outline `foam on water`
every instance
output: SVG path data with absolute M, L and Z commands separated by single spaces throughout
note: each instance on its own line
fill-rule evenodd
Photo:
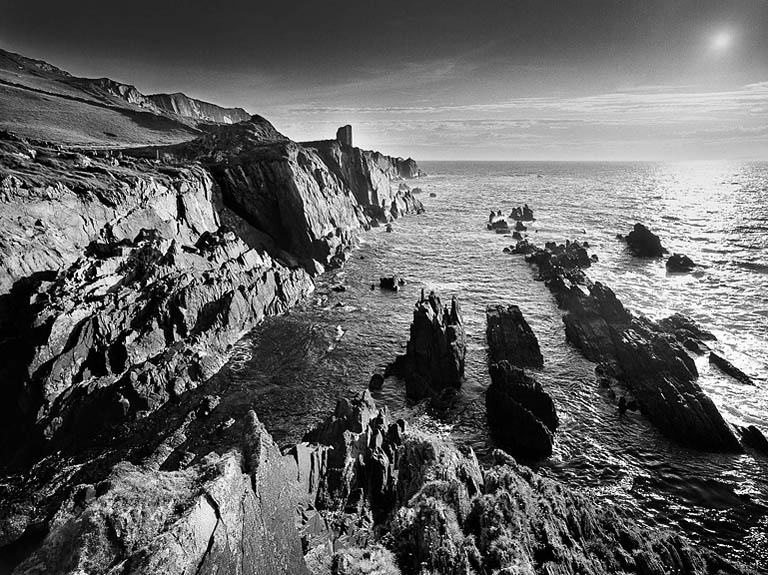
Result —
M 561 420 L 554 456 L 540 470 L 619 505 L 650 526 L 661 524 L 676 529 L 711 548 L 756 564 L 767 561 L 768 461 L 760 456 L 710 454 L 682 448 L 662 436 L 637 413 L 619 419 L 613 399 L 595 385 L 594 366 L 566 343 L 561 315 L 548 291 L 521 257 L 501 253 L 511 240 L 484 229 L 490 209 L 507 212 L 527 202 L 538 219 L 528 228 L 531 242 L 587 240 L 601 261 L 588 270 L 588 275 L 609 285 L 631 311 L 658 318 L 678 311 L 692 317 L 718 336 L 717 349 L 756 380 L 757 387 L 741 386 L 699 358 L 700 382 L 730 422 L 768 428 L 768 166 L 764 164 L 681 164 L 469 163 L 425 163 L 430 176 L 418 182 L 428 213 L 397 221 L 391 234 L 377 228 L 366 235 L 346 267 L 319 280 L 316 298 L 282 318 L 268 320 L 238 345 L 237 354 L 222 375 L 248 389 L 260 417 L 281 442 L 296 441 L 307 427 L 328 413 L 338 395 L 366 387 L 372 373 L 380 371 L 404 348 L 413 305 L 422 287 L 439 292 L 446 301 L 454 294 L 459 296 L 469 337 L 466 380 L 454 407 L 433 415 L 405 400 L 403 384 L 390 379 L 375 397 L 397 414 L 436 420 L 460 442 L 469 444 L 483 457 L 492 447 L 486 430 L 483 391 L 488 385 L 484 309 L 493 302 L 519 305 L 540 341 L 546 366 L 535 374 L 556 401 Z M 629 232 L 636 221 L 658 233 L 671 252 L 682 252 L 704 266 L 690 275 L 667 274 L 663 260 L 640 260 L 629 255 L 615 234 Z M 400 274 L 410 282 L 399 294 L 370 289 L 382 275 Z M 342 283 L 347 289 L 339 294 L 329 288 Z M 345 334 L 336 342 L 338 325 Z

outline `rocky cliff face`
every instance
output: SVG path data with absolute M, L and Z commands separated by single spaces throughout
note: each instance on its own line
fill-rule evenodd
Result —
M 357 236 L 372 221 L 345 181 L 340 180 L 317 153 L 289 141 L 264 120 L 255 116 L 251 121 L 216 130 L 189 145 L 116 154 L 87 155 L 5 136 L 2 140 L 0 198 L 7 208 L 0 216 L 3 228 L 0 309 L 3 319 L 1 350 L 20 359 L 0 366 L 7 391 L 2 429 L 5 450 L 32 455 L 31 443 L 44 450 L 60 442 L 81 441 L 121 423 L 140 418 L 205 381 L 220 368 L 231 345 L 265 316 L 282 313 L 312 290 L 311 275 L 343 261 Z M 415 201 L 389 214 L 396 217 L 418 205 Z M 373 172 L 378 181 L 383 183 L 391 172 Z M 411 196 L 398 182 L 398 198 Z
M 172 113 L 199 121 L 226 124 L 232 124 L 250 119 L 250 114 L 240 108 L 226 108 L 207 102 L 195 99 L 180 93 L 172 94 L 154 94 L 146 96 L 146 100 L 162 111 Z
M 360 204 L 366 207 L 368 214 L 374 218 L 385 221 L 418 208 L 418 202 L 406 189 L 401 187 L 399 180 L 418 177 L 423 174 L 412 159 L 394 158 L 378 153 L 347 146 L 336 140 L 306 143 L 305 146 L 316 151 L 336 176 L 350 188 Z

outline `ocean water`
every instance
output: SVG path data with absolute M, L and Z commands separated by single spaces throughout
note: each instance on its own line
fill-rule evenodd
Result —
M 382 370 L 405 347 L 413 306 L 421 289 L 434 290 L 447 302 L 453 294 L 459 298 L 469 339 L 466 379 L 455 404 L 437 410 L 405 400 L 403 383 L 391 378 L 374 397 L 395 414 L 405 416 L 471 447 L 484 459 L 494 447 L 486 429 L 483 393 L 488 384 L 484 307 L 496 303 L 518 304 L 539 339 L 546 365 L 534 374 L 555 400 L 561 420 L 553 457 L 539 466 L 539 471 L 615 504 L 650 527 L 666 526 L 705 546 L 763 569 L 768 563 L 768 458 L 756 454 L 722 455 L 687 449 L 664 437 L 638 413 L 619 418 L 612 398 L 595 383 L 594 367 L 566 342 L 561 316 L 550 294 L 522 258 L 501 252 L 514 240 L 485 230 L 490 209 L 506 213 L 527 202 L 537 217 L 527 233 L 532 242 L 586 240 L 600 260 L 587 273 L 611 287 L 631 311 L 658 319 L 677 311 L 692 317 L 718 337 L 714 347 L 755 379 L 756 387 L 741 385 L 699 358 L 700 383 L 730 422 L 768 428 L 768 164 L 712 163 L 663 164 L 645 163 L 510 163 L 453 162 L 422 164 L 430 176 L 416 182 L 428 213 L 396 221 L 392 234 L 379 227 L 364 235 L 345 268 L 323 276 L 312 299 L 282 318 L 269 319 L 238 344 L 233 359 L 220 375 L 247 392 L 256 411 L 280 443 L 295 442 L 308 427 L 326 415 L 338 396 L 366 388 L 371 375 Z M 667 274 L 663 261 L 632 258 L 615 234 L 629 232 L 635 222 L 642 222 L 659 235 L 669 251 L 685 253 L 702 266 L 690 275 Z M 372 287 L 381 275 L 401 274 L 409 282 L 399 293 L 388 293 Z

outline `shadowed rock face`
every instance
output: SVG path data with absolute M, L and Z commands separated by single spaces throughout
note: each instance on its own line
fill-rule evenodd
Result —
M 458 300 L 453 296 L 450 309 L 442 306 L 439 297 L 432 292 L 425 298 L 423 291 L 421 297 L 415 305 L 406 354 L 398 358 L 390 370 L 405 378 L 407 396 L 416 399 L 439 395 L 443 391 L 460 387 L 464 372 L 464 363 L 466 352 L 466 336 Z
M 528 252 L 526 260 L 537 265 L 540 277 L 552 292 L 559 306 L 567 312 L 563 318 L 567 339 L 589 359 L 604 364 L 603 370 L 612 374 L 626 384 L 634 395 L 644 415 L 669 437 L 682 443 L 708 450 L 737 452 L 741 449 L 737 439 L 711 400 L 695 382 L 698 375 L 695 364 L 682 345 L 685 341 L 709 336 L 691 321 L 676 315 L 661 322 L 635 317 L 626 310 L 610 289 L 599 282 L 591 282 L 576 264 L 566 268 L 555 264 L 553 253 L 527 245 L 519 245 L 515 250 Z
M 486 406 L 488 421 L 494 437 L 504 449 L 514 456 L 529 460 L 544 459 L 552 454 L 553 435 L 559 423 L 554 404 L 551 398 L 533 378 L 525 374 L 524 370 L 510 365 L 506 360 L 490 365 L 491 384 L 486 391 Z
M 492 363 L 507 360 L 510 364 L 520 367 L 543 367 L 543 358 L 536 337 L 517 306 L 512 305 L 506 306 L 499 304 L 488 306 L 486 310 L 486 334 Z

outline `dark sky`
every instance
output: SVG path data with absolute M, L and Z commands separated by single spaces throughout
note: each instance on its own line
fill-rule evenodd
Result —
M 280 130 L 296 140 L 330 136 L 341 123 L 353 123 L 358 144 L 418 158 L 558 159 L 711 158 L 768 157 L 768 0 L 507 0 L 502 2 L 362 1 L 267 2 L 227 1 L 40 2 L 0 0 L 0 47 L 45 60 L 80 76 L 105 76 L 133 84 L 145 93 L 179 91 L 225 105 L 238 105 L 271 119 Z

